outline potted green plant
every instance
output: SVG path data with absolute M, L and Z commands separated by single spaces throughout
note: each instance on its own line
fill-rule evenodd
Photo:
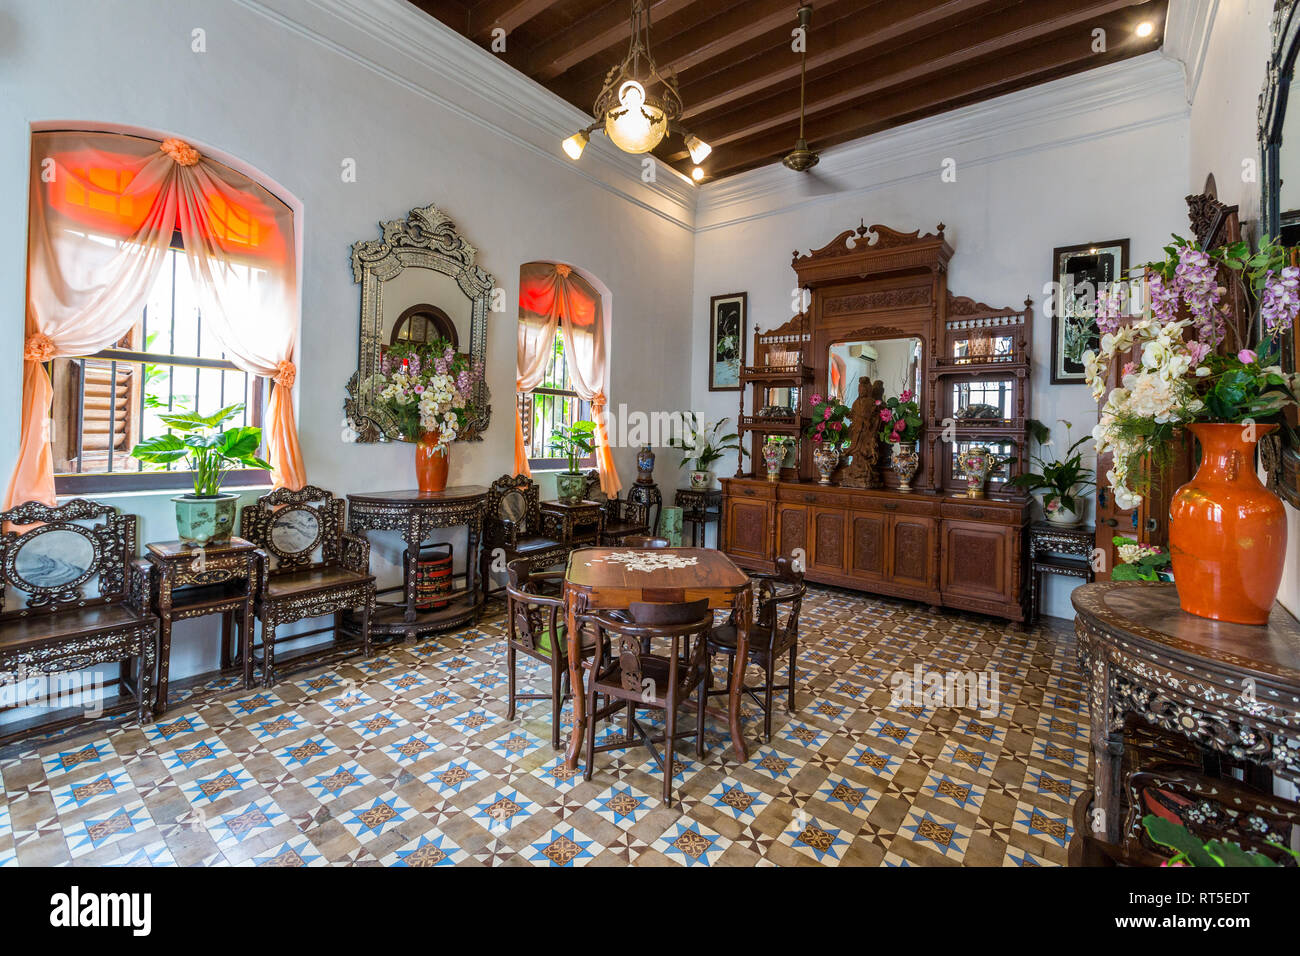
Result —
M 1175 852 L 1161 867 L 1280 867 L 1280 863 L 1263 853 L 1253 850 L 1246 850 L 1237 844 L 1223 840 L 1204 841 L 1180 824 L 1160 816 L 1148 814 L 1142 818 L 1142 824 L 1151 841 Z M 1300 854 L 1281 844 L 1270 840 L 1270 845 L 1300 861 Z
M 220 491 L 228 470 L 235 467 L 271 469 L 271 465 L 257 455 L 262 442 L 262 431 L 259 427 L 244 426 L 227 429 L 220 427 L 245 410 L 239 402 L 206 416 L 193 412 L 159 415 L 170 432 L 140 442 L 131 451 L 132 456 L 146 463 L 164 466 L 185 459 L 193 475 L 193 492 L 174 496 L 178 536 L 187 546 L 196 547 L 227 542 L 233 532 L 237 495 Z
M 683 424 L 682 434 L 668 437 L 668 445 L 683 451 L 683 458 L 678 467 L 693 463 L 690 487 L 694 490 L 707 490 L 712 486 L 713 478 L 711 465 L 733 449 L 742 457 L 747 453 L 740 443 L 736 432 L 720 435 L 730 418 L 724 418 L 713 423 L 701 422 L 694 412 L 686 412 L 681 417 Z
M 579 461 L 593 453 L 595 446 L 595 423 L 591 421 L 579 421 L 570 426 L 559 424 L 551 438 L 550 447 L 563 453 L 567 460 L 567 471 L 556 475 L 557 498 L 565 504 L 576 504 L 584 499 L 586 492 L 585 476 L 579 471 Z
M 1094 471 L 1083 465 L 1081 447 L 1091 436 L 1085 435 L 1069 445 L 1063 458 L 1047 458 L 1040 455 L 1031 456 L 1029 462 L 1039 470 L 1029 470 L 1009 480 L 1008 485 L 1033 492 L 1043 492 L 1042 503 L 1047 519 L 1056 524 L 1071 526 L 1077 524 L 1081 518 L 1085 498 L 1079 492 L 1094 485 Z M 1032 437 L 1037 443 L 1041 452 L 1046 452 L 1054 446 L 1049 427 L 1037 420 L 1029 419 L 1027 424 Z M 1066 429 L 1068 442 L 1072 424 L 1064 420 L 1060 420 Z

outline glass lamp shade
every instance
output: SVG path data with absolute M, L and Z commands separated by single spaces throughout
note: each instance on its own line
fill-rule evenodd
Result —
M 589 140 L 588 135 L 584 132 L 579 132 L 564 140 L 562 144 L 564 150 L 571 159 L 576 161 L 580 158 Z
M 612 142 L 623 151 L 632 154 L 647 153 L 661 142 L 667 130 L 667 120 L 662 109 L 646 100 L 645 90 L 640 83 L 634 80 L 628 80 L 620 87 L 619 94 L 620 108 L 610 110 L 606 115 L 606 132 Z
M 711 154 L 712 150 L 711 146 L 692 134 L 685 137 L 685 144 L 691 157 L 693 164 L 700 165 Z

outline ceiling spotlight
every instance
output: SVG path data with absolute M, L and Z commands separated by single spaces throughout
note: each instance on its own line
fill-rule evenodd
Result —
M 704 171 L 701 166 L 696 165 L 692 171 L 692 179 L 696 182 L 702 181 L 705 175 Z
M 685 137 L 685 143 L 693 163 L 697 165 L 701 164 L 712 152 L 712 147 L 691 133 Z
M 589 138 L 586 132 L 581 131 L 564 140 L 562 145 L 565 152 L 571 159 L 576 161 L 581 157 L 586 146 L 589 141 Z
M 1154 24 L 1150 21 L 1144 21 L 1139 23 L 1135 30 L 1136 35 L 1140 38 L 1148 38 L 1153 34 L 1155 29 Z

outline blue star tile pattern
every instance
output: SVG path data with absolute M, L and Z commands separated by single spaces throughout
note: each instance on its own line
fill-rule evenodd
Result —
M 873 736 L 882 743 L 909 750 L 920 736 L 920 731 L 914 727 L 884 718 L 879 718 L 868 728 L 867 733 Z
M 839 863 L 851 842 L 842 830 L 801 811 L 797 811 L 789 824 L 780 836 L 779 841 L 797 851 L 827 865 L 834 865 Z
M 1083 769 L 1087 767 L 1088 759 L 1088 754 L 1086 750 L 1076 749 L 1066 745 L 1040 739 L 1036 739 L 1032 745 L 1031 756 L 1048 762 L 1074 769 Z
M 207 777 L 198 777 L 182 786 L 182 792 L 192 804 L 211 803 L 243 790 L 254 785 L 254 780 L 244 768 L 238 767 L 231 769 L 225 769 Z
M 174 737 L 209 729 L 207 724 L 196 714 L 189 714 L 170 720 L 163 720 L 143 728 L 146 738 L 152 743 L 156 744 L 169 741 Z
M 248 697 L 239 698 L 227 704 L 230 710 L 237 716 L 244 716 L 266 710 L 272 709 L 282 702 L 275 694 L 259 693 Z
M 787 780 L 792 779 L 802 766 L 802 762 L 798 759 L 781 753 L 770 747 L 763 747 L 752 753 L 746 766 L 763 775 L 773 780 Z
M 261 867 L 265 866 L 284 867 L 315 867 L 327 865 L 325 859 L 306 836 L 300 836 L 289 840 L 269 851 L 244 861 L 242 865 Z
M 420 867 L 447 866 L 461 863 L 467 858 L 467 854 L 442 832 L 422 835 L 384 860 L 385 865 L 400 867 Z
M 274 740 L 294 732 L 305 727 L 306 723 L 302 717 L 295 713 L 290 712 L 255 723 L 250 728 L 257 739 L 262 742 Z
M 535 865 L 553 867 L 574 867 L 583 866 L 595 857 L 591 849 L 595 842 L 572 827 L 552 828 L 543 838 L 531 844 L 527 858 Z
M 67 829 L 68 846 L 74 858 L 98 849 L 108 844 L 135 834 L 152 825 L 152 821 L 143 803 L 137 801 L 121 807 L 106 809 L 102 815 L 92 815 L 78 821 Z
M 411 702 L 428 713 L 437 713 L 449 707 L 463 702 L 464 698 L 446 690 L 440 690 L 416 699 Z
M 477 804 L 471 817 L 491 833 L 498 836 L 529 817 L 539 806 L 515 789 L 510 788 L 497 791 Z
M 458 793 L 466 786 L 487 778 L 486 772 L 467 758 L 457 758 L 431 771 L 421 777 L 424 783 L 445 796 Z
M 42 760 L 46 776 L 51 777 L 66 773 L 84 765 L 100 763 L 109 755 L 115 755 L 111 745 L 106 739 L 47 755 Z
M 832 775 L 825 781 L 817 792 L 817 796 L 825 803 L 847 811 L 857 817 L 865 819 L 880 797 L 867 787 L 851 782 L 845 778 Z
M 190 769 L 229 756 L 230 751 L 221 742 L 219 738 L 214 736 L 172 751 L 163 755 L 163 761 L 168 771 L 174 773 Z
M 620 784 L 609 788 L 586 804 L 587 809 L 593 812 L 602 819 L 626 829 L 648 816 L 657 804 L 655 800 L 634 790 L 628 785 Z
M 396 794 L 390 791 L 376 798 L 372 801 L 346 813 L 341 820 L 343 827 L 352 835 L 363 841 L 395 828 L 416 815 L 414 809 Z
M 134 867 L 175 867 L 177 864 L 170 850 L 165 842 L 159 841 L 144 847 L 140 848 L 119 863 L 111 864 L 115 866 Z
M 373 698 L 350 687 L 345 693 L 319 702 L 321 706 L 335 716 L 340 716 L 359 711 L 375 702 Z
M 373 675 L 381 673 L 397 666 L 397 662 L 392 658 L 385 656 L 381 656 L 360 662 L 355 666 L 363 673 L 369 675 Z
M 849 766 L 885 779 L 891 779 L 903 764 L 902 758 L 897 755 L 867 744 L 860 744 L 851 748 L 843 761 Z
M 354 720 L 350 725 L 359 735 L 366 739 L 372 739 L 386 734 L 407 724 L 405 720 L 391 711 L 381 711 L 374 714 Z
M 419 761 L 437 752 L 440 748 L 440 744 L 426 733 L 418 733 L 397 739 L 385 746 L 384 751 L 393 760 L 401 766 L 406 766 Z
M 338 751 L 338 747 L 323 735 L 314 735 L 300 742 L 275 751 L 276 759 L 287 768 L 292 769 L 306 766 Z
M 772 798 L 757 788 L 747 787 L 731 777 L 726 777 L 705 797 L 707 803 L 722 813 L 726 814 L 739 821 L 753 822 L 758 816 L 771 802 Z
M 362 788 L 374 779 L 372 775 L 355 763 L 346 763 L 332 770 L 324 772 L 316 776 L 306 784 L 306 790 L 323 803 L 331 801 Z
M 126 771 L 101 774 L 91 779 L 63 786 L 53 792 L 57 810 L 63 811 L 72 808 L 78 808 L 134 788 Z M 8 808 L 0 810 L 0 823 L 8 820 Z M 0 836 L 4 835 L 6 829 L 0 825 Z
M 1017 806 L 1013 822 L 1013 829 L 1033 837 L 1042 837 L 1052 841 L 1058 846 L 1063 848 L 1067 846 L 1073 833 L 1068 814 L 1045 811 L 1036 807 L 1021 805 Z
M 429 681 L 417 672 L 411 671 L 383 680 L 382 685 L 395 693 L 408 694 L 412 691 L 427 685 Z
M 271 798 L 263 797 L 235 811 L 220 814 L 206 828 L 219 848 L 227 849 L 257 835 L 269 832 L 290 821 L 287 815 L 283 813 Z
M 915 842 L 933 849 L 947 857 L 960 858 L 964 855 L 971 834 L 969 828 L 924 811 L 913 808 L 909 811 L 903 824 L 900 828 L 900 834 L 907 834 Z
M 653 848 L 672 861 L 688 866 L 713 866 L 731 844 L 730 840 L 696 821 L 684 822 L 680 820 L 675 822 L 652 844 Z
M 456 716 L 449 723 L 466 736 L 473 736 L 502 722 L 503 718 L 499 715 L 484 709 L 476 709 Z

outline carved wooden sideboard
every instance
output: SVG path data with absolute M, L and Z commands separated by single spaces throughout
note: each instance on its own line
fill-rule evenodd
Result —
M 722 549 L 738 564 L 756 570 L 774 571 L 776 557 L 802 550 L 808 580 L 1024 621 L 1025 578 L 1023 556 L 1024 531 L 1029 519 L 1029 499 L 974 499 L 950 494 L 824 487 L 814 482 L 769 482 L 761 478 L 723 479 Z
M 754 334 L 753 365 L 742 370 L 742 379 L 754 388 L 754 414 L 746 416 L 742 392 L 740 432 L 751 439 L 753 473 L 724 480 L 719 547 L 741 566 L 772 571 L 777 557 L 803 551 L 807 579 L 1023 621 L 1026 592 L 1025 535 L 1031 513 L 1028 497 L 1003 490 L 1026 459 L 1032 315 L 1029 301 L 1021 308 L 995 308 L 949 293 L 946 270 L 953 251 L 940 224 L 935 234 L 903 233 L 878 224 L 846 231 L 822 248 L 791 262 L 807 306 L 782 326 Z M 818 483 L 810 439 L 803 437 L 817 395 L 835 394 L 863 422 L 874 422 L 873 398 L 900 395 L 904 389 L 916 392 L 923 426 L 919 442 L 923 457 L 910 491 L 901 491 L 885 445 L 873 448 L 875 424 L 865 439 L 851 427 L 848 447 L 862 449 L 859 461 L 841 464 L 828 485 Z M 984 497 L 967 497 L 959 453 L 978 444 L 1002 456 Z M 796 438 L 777 474 L 767 475 L 759 446 L 767 434 Z

